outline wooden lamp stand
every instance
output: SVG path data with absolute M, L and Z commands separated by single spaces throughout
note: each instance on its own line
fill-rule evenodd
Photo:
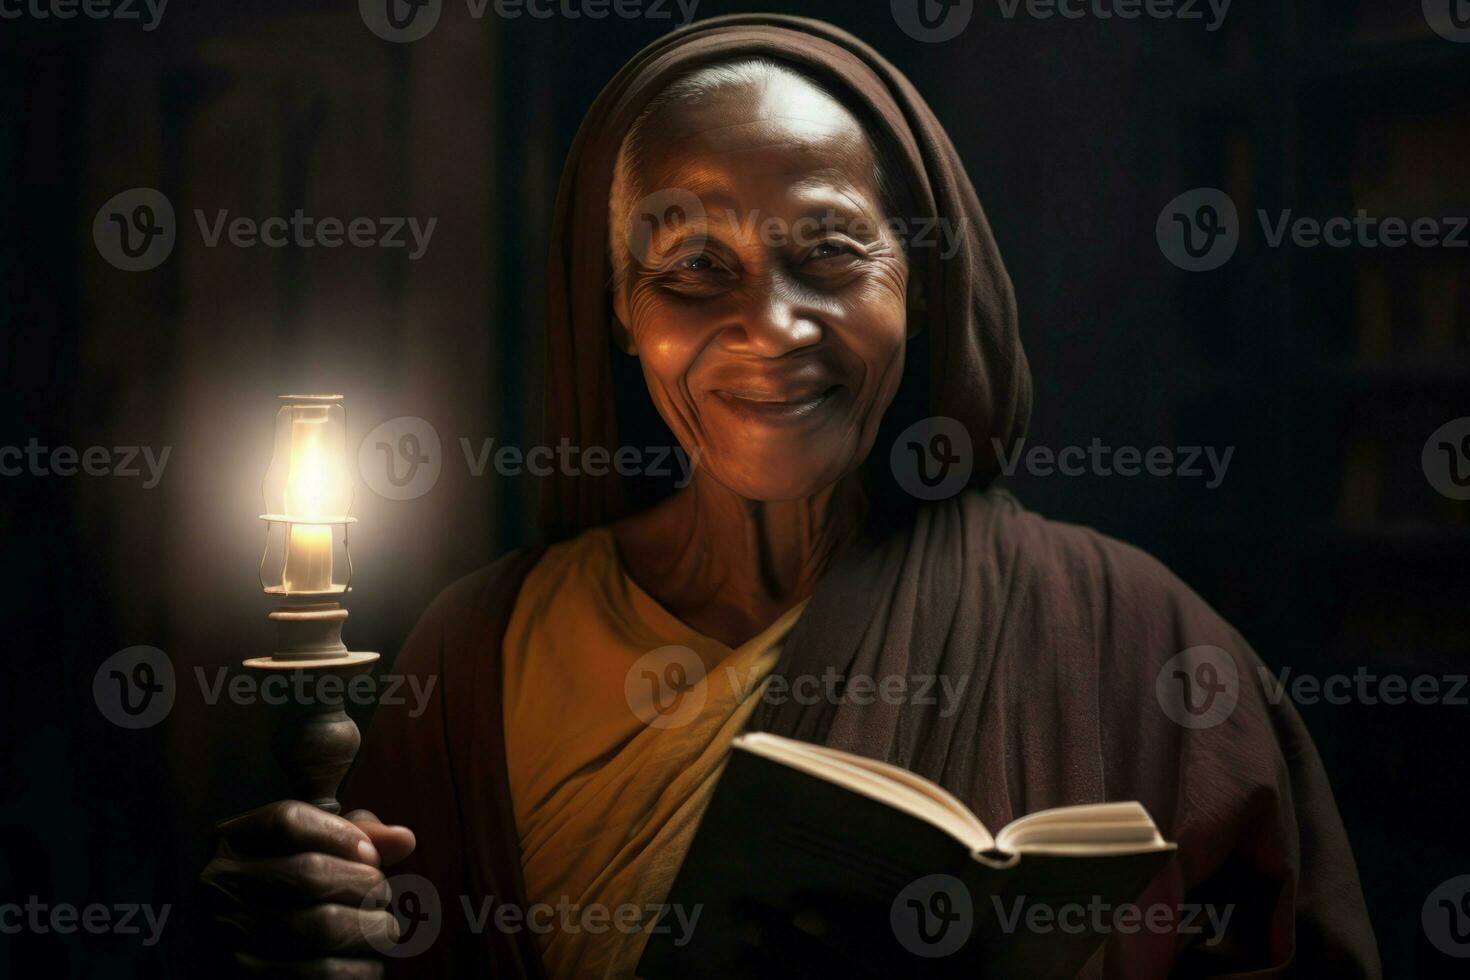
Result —
M 344 696 L 351 682 L 379 659 L 379 653 L 348 651 L 341 638 L 341 630 L 349 612 L 334 601 L 289 606 L 272 612 L 269 617 L 277 626 L 279 651 L 271 656 L 246 660 L 242 666 L 253 671 L 287 674 L 289 696 L 279 707 L 272 738 L 273 753 L 288 780 L 292 798 L 304 800 L 337 815 L 342 811 L 336 795 L 360 745 L 359 730 L 344 708 Z

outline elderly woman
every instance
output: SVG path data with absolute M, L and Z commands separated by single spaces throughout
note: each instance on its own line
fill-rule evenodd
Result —
M 1259 661 L 1233 629 L 1154 560 L 1086 529 L 1047 522 L 985 483 L 1025 429 L 1031 389 L 1009 282 L 976 195 L 949 139 L 909 81 L 863 43 L 826 24 L 774 15 L 697 22 L 642 51 L 607 87 L 583 124 L 563 176 L 550 264 L 548 440 L 617 449 L 617 359 L 635 358 L 657 413 L 698 467 L 688 486 L 637 510 L 615 477 L 558 476 L 544 494 L 548 548 L 519 551 L 446 590 L 414 631 L 393 670 L 438 678 L 436 699 L 420 718 L 385 706 L 374 720 L 344 798 L 362 809 L 340 818 L 298 803 L 279 803 L 228 822 L 206 879 L 236 899 L 226 915 L 247 937 L 242 962 L 266 975 L 378 976 L 372 953 L 397 933 L 382 903 L 385 869 L 428 878 L 444 908 L 433 944 L 391 966 L 427 976 L 630 977 L 648 934 L 643 931 L 504 928 L 475 916 L 485 905 L 642 907 L 664 901 L 737 733 L 754 728 L 842 748 L 908 768 L 946 787 L 994 828 L 1043 807 L 1139 799 L 1180 850 L 1139 902 L 1230 905 L 1228 926 L 1212 939 L 1145 931 L 1109 937 L 1084 976 L 1377 976 L 1377 958 L 1352 857 L 1318 757 L 1295 712 L 1242 683 L 1233 712 L 1210 727 L 1173 721 L 1155 691 L 1162 669 L 1183 650 L 1210 645 L 1250 676 Z M 627 680 L 652 650 L 692 650 L 703 702 L 678 725 L 650 724 Z M 764 698 L 768 684 L 834 676 L 944 678 L 948 699 L 843 698 L 840 684 L 819 698 Z M 890 462 L 934 446 L 936 467 L 970 467 L 969 489 L 923 503 L 901 493 Z M 910 438 L 891 456 L 895 433 L 926 417 L 953 439 Z

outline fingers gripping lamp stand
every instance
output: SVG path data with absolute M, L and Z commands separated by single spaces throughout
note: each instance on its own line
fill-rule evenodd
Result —
M 348 613 L 338 601 L 350 588 L 352 573 L 348 528 L 356 519 L 348 515 L 353 491 L 346 463 L 345 412 L 340 395 L 281 395 L 275 426 L 274 454 L 264 481 L 266 540 L 260 567 L 260 582 L 265 593 L 282 601 L 268 616 L 277 626 L 278 650 L 273 655 L 244 661 L 246 669 L 286 677 L 289 694 L 280 707 L 273 742 L 276 757 L 289 780 L 292 796 L 336 814 L 342 810 L 335 795 L 361 743 L 357 727 L 344 710 L 343 697 L 349 683 L 379 658 L 377 653 L 348 651 L 340 636 Z M 333 575 L 338 527 L 345 575 L 339 583 Z

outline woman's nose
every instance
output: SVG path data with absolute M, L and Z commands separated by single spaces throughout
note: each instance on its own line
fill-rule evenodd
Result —
M 822 328 L 810 309 L 802 305 L 792 289 L 778 280 L 770 282 L 763 288 L 750 291 L 737 323 L 726 331 L 725 342 L 729 348 L 765 357 L 779 357 L 798 349 L 816 344 L 821 338 Z

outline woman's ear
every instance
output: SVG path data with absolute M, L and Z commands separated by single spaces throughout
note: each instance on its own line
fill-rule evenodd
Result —
M 613 286 L 613 318 L 610 325 L 614 345 L 627 354 L 636 356 L 636 347 L 631 330 L 628 325 L 632 321 L 629 315 L 626 291 L 622 283 Z

